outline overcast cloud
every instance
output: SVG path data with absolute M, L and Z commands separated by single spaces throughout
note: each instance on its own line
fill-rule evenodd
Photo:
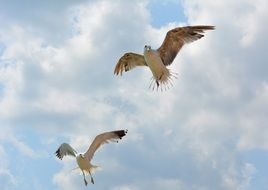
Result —
M 188 0 L 179 2 L 173 1 L 162 2 L 152 1 L 100 1 L 64 1 L 60 2 L 48 1 L 42 4 L 37 4 L 32 0 L 20 6 L 18 2 L 3 1 L 0 10 L 0 123 L 1 127 L 0 140 L 0 185 L 6 189 L 62 189 L 66 190 L 86 188 L 118 190 L 172 189 L 203 190 L 217 189 L 222 190 L 265 190 L 268 185 L 267 161 L 268 157 L 268 118 L 268 85 L 266 53 L 268 49 L 266 35 L 268 28 L 264 23 L 268 22 L 268 4 L 265 0 L 211 1 Z M 150 71 L 143 68 L 138 68 L 120 77 L 113 76 L 113 69 L 120 56 L 129 51 L 142 53 L 145 44 L 149 44 L 156 48 L 160 45 L 167 31 L 173 27 L 194 24 L 210 24 L 216 26 L 216 30 L 207 32 L 204 38 L 184 47 L 170 68 L 179 74 L 173 87 L 166 92 L 154 92 L 148 89 L 151 76 Z M 81 153 L 87 149 L 89 143 L 98 133 L 121 128 L 130 130 L 128 134 L 120 143 L 106 145 L 96 153 L 93 163 L 101 166 L 103 170 L 94 174 L 96 185 L 85 188 L 81 176 L 69 171 L 76 167 L 74 159 L 57 160 L 53 154 L 57 147 L 65 140 Z M 178 10 L 183 10 L 184 18 L 177 18 L 176 22 L 167 20 L 162 26 L 152 24 L 155 18 L 168 13 L 152 14 L 155 6 L 163 6 L 170 3 L 178 6 Z M 36 176 L 36 170 L 41 172 Z

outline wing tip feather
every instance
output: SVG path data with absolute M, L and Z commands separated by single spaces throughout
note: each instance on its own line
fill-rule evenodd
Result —
M 59 147 L 55 153 L 57 158 L 58 157 L 61 161 L 63 157 L 61 156 L 60 152 L 60 148 Z
M 114 71 L 114 75 L 119 75 L 119 73 L 121 77 L 123 72 L 125 69 L 125 73 L 127 71 L 125 66 L 125 62 L 124 64 L 123 62 L 125 58 L 127 53 L 125 53 L 118 61 L 115 67 Z
M 197 25 L 195 26 L 189 26 L 192 28 L 200 30 L 215 30 L 216 27 L 213 25 Z
M 119 139 L 121 139 L 127 134 L 128 130 L 127 129 L 125 130 L 121 130 L 115 131 L 113 132 L 117 135 Z

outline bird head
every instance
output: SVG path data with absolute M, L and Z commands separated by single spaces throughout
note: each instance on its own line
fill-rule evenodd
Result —
M 147 45 L 144 46 L 144 51 L 148 51 L 151 50 L 151 46 Z
M 82 154 L 80 154 L 78 155 L 82 158 L 84 158 L 86 157 Z

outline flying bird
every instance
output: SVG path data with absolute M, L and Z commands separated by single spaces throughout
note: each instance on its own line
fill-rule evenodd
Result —
M 137 66 L 148 66 L 151 71 L 153 75 L 151 85 L 154 90 L 156 83 L 157 89 L 160 85 L 162 90 L 162 86 L 167 87 L 171 84 L 172 86 L 171 80 L 176 77 L 176 73 L 171 72 L 167 67 L 171 64 L 184 44 L 190 43 L 199 39 L 203 37 L 203 33 L 207 30 L 214 30 L 215 26 L 203 25 L 198 25 L 196 26 L 191 26 L 179 27 L 172 29 L 168 31 L 164 40 L 161 46 L 157 50 L 152 49 L 150 45 L 145 45 L 143 55 L 138 54 L 130 52 L 124 54 L 119 60 L 115 67 L 114 72 L 115 75 L 122 75 L 123 71 L 127 72 Z
M 82 172 L 84 180 L 86 187 L 88 183 L 85 177 L 86 174 L 90 174 L 91 179 L 91 183 L 94 184 L 94 181 L 92 176 L 92 172 L 93 172 L 99 167 L 94 165 L 93 164 L 92 166 L 91 161 L 97 149 L 102 145 L 111 141 L 116 142 L 127 134 L 127 130 L 118 130 L 116 131 L 107 132 L 97 135 L 88 149 L 85 153 L 80 153 L 78 154 L 75 149 L 72 148 L 69 144 L 65 143 L 61 144 L 60 146 L 55 153 L 58 158 L 62 160 L 64 156 L 68 156 L 67 155 L 71 156 L 76 157 L 76 159 L 78 166 Z

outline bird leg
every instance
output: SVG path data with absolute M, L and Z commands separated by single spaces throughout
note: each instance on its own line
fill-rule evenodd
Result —
M 85 185 L 86 187 L 88 183 L 86 180 L 86 179 L 84 179 Z
M 94 184 L 94 180 L 90 171 L 89 173 L 91 177 L 91 183 Z
M 158 80 L 156 80 L 157 88 L 158 90 L 159 85 L 160 85 Z
M 88 183 L 86 180 L 85 176 L 84 171 L 82 171 L 84 179 L 85 185 L 86 187 Z

